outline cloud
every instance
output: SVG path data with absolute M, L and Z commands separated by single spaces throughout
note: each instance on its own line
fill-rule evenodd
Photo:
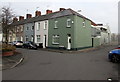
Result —
M 64 2 L 62 3 L 67 2 L 89 2 L 87 3 L 94 2 L 110 2 L 108 3 L 113 2 L 118 2 L 120 0 L 1 0 L 0 2 L 44 2 L 42 1 L 47 2 Z

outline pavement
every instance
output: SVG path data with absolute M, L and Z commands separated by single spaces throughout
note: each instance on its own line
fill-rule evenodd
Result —
M 116 45 L 116 43 L 114 44 L 110 44 L 112 45 L 106 44 L 107 45 L 102 45 L 95 47 L 88 48 L 77 50 L 69 50 L 57 49 L 47 49 L 41 48 L 38 50 L 48 51 L 52 52 L 65 53 L 69 53 L 73 54 L 76 53 L 85 52 L 94 51 L 105 47 L 110 46 Z
M 0 70 L 3 70 L 16 67 L 16 66 L 22 62 L 24 58 L 24 55 L 20 53 L 16 53 L 12 56 L 8 56 L 2 57 L 2 63 L 0 63 Z

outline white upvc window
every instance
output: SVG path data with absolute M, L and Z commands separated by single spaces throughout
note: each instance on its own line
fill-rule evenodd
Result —
M 55 27 L 53 28 L 58 28 L 57 24 L 58 22 L 59 21 L 55 21 Z
M 38 32 L 40 29 L 40 23 L 38 23 L 37 30 Z
M 29 41 L 28 36 L 25 37 L 26 41 Z
M 59 44 L 59 35 L 53 35 L 52 40 L 52 44 Z
M 37 42 L 40 42 L 40 35 L 36 35 L 37 39 Z
M 67 19 L 67 27 L 71 27 L 71 19 Z
M 44 24 L 44 30 L 48 29 L 47 28 L 47 21 L 45 21 Z
M 83 19 L 83 27 L 85 27 L 85 19 Z

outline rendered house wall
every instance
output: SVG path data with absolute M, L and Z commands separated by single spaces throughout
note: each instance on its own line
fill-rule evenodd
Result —
M 75 30 L 74 28 L 75 32 L 74 30 L 75 35 L 74 33 L 75 37 L 75 42 L 73 43 L 75 43 L 74 47 L 76 48 L 80 48 L 91 47 L 92 45 L 91 32 L 91 24 L 89 20 L 84 19 L 85 21 L 85 27 L 83 27 L 83 18 L 76 16 L 75 17 Z

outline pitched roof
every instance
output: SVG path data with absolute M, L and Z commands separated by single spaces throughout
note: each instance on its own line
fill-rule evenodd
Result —
M 26 19 L 12 23 L 11 25 L 14 25 L 12 26 L 16 25 L 20 25 L 24 24 L 29 23 L 40 21 L 50 19 L 59 17 L 71 15 L 76 15 L 80 17 L 84 18 L 91 21 L 91 20 L 80 14 L 69 8 L 70 9 L 66 9 L 62 11 L 59 11 L 48 14 L 39 16 Z

